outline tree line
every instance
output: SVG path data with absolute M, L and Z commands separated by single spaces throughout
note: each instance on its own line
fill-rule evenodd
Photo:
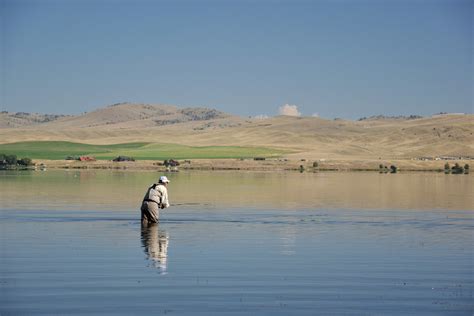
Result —
M 458 164 L 460 163 L 455 163 L 455 165 L 451 167 L 450 167 L 449 163 L 446 163 L 444 167 L 445 173 L 447 174 L 451 173 L 452 174 L 468 174 L 469 172 L 469 164 L 465 164 L 464 167 L 460 165 Z
M 6 154 L 0 153 L 0 167 L 15 167 L 19 166 L 20 167 L 26 167 L 34 165 L 31 158 L 26 157 L 18 159 L 17 155 L 11 154 Z

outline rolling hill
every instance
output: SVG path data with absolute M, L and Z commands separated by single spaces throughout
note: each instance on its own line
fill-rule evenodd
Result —
M 35 127 L 56 129 L 63 128 L 69 129 L 72 128 L 88 128 L 95 127 L 120 128 L 127 127 L 125 128 L 135 127 L 139 128 L 160 126 L 187 122 L 192 121 L 199 121 L 220 119 L 232 117 L 230 115 L 213 109 L 201 108 L 180 108 L 170 105 L 160 105 L 117 103 L 91 112 L 76 116 L 58 116 L 57 118 L 44 121 L 41 127 L 36 124 Z M 27 127 L 27 123 L 21 126 Z
M 314 117 L 299 117 L 279 116 L 266 119 L 252 119 L 239 117 L 208 108 L 181 108 L 170 105 L 157 105 L 121 103 L 76 116 L 60 116 L 50 119 L 25 121 L 14 125 L 12 115 L 5 113 L 0 114 L 0 143 L 11 143 L 23 141 L 65 141 L 101 145 L 140 142 L 189 146 L 239 146 L 269 148 L 288 152 L 287 157 L 354 159 L 395 158 L 400 159 L 427 156 L 474 156 L 474 115 L 438 115 L 430 117 L 389 118 L 379 117 L 357 121 L 345 120 L 330 120 Z
M 11 113 L 3 110 L 0 114 L 0 129 L 5 128 L 12 128 L 25 127 L 32 126 L 54 121 L 68 116 L 64 115 L 44 114 L 35 113 L 17 112 Z

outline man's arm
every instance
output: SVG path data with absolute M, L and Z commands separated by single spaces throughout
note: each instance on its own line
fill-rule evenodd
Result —
M 163 187 L 162 191 L 161 206 L 162 209 L 167 208 L 170 206 L 168 198 L 167 188 L 163 186 L 162 189 Z

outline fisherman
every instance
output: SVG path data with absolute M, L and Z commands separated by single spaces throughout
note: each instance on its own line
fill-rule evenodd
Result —
M 158 183 L 154 183 L 153 185 L 148 188 L 147 192 L 144 197 L 141 208 L 141 221 L 143 225 L 150 223 L 157 223 L 159 220 L 159 209 L 163 209 L 170 206 L 168 199 L 167 186 L 169 182 L 170 182 L 166 176 L 161 176 Z

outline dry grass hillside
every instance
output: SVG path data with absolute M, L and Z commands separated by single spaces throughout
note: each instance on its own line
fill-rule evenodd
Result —
M 68 116 L 63 115 L 41 114 L 35 113 L 17 112 L 13 113 L 5 111 L 1 111 L 0 114 L 0 129 L 5 128 L 13 128 L 24 127 L 42 124 L 58 120 Z
M 118 103 L 82 115 L 63 118 L 42 126 L 41 128 L 52 129 L 89 128 L 93 127 L 120 128 L 140 128 L 161 126 L 187 122 L 192 121 L 200 121 L 227 118 L 231 115 L 212 109 L 202 108 L 179 108 L 175 106 L 169 105 L 132 104 L 128 103 Z
M 48 122 L 25 125 L 0 125 L 0 143 L 41 140 L 60 140 L 96 144 L 106 144 L 132 142 L 145 142 L 172 143 L 195 146 L 262 146 L 290 150 L 289 157 L 340 159 L 408 158 L 428 156 L 474 156 L 474 115 L 440 115 L 426 118 L 396 119 L 377 118 L 359 121 L 339 120 L 329 120 L 313 117 L 296 117 L 282 116 L 265 119 L 247 119 L 226 114 L 217 110 L 202 108 L 180 108 L 168 105 L 118 104 L 97 110 L 80 116 L 62 117 Z

